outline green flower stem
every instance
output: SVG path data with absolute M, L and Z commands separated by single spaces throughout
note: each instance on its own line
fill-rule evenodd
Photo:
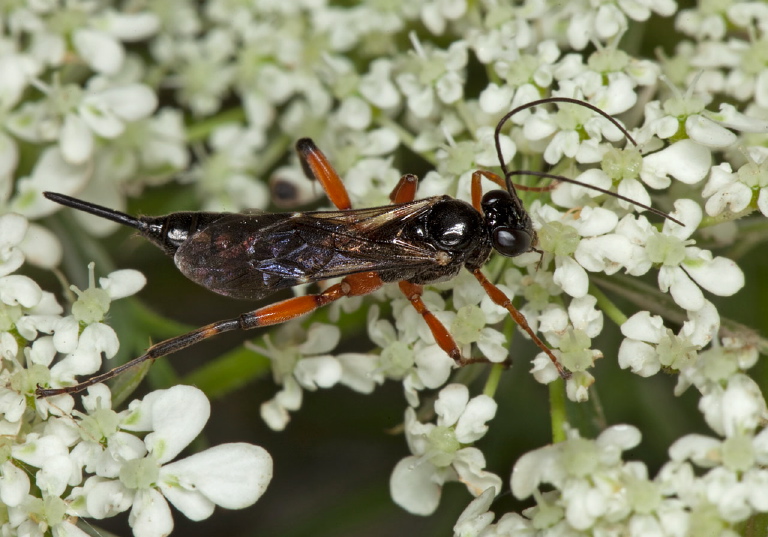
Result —
M 206 140 L 213 130 L 225 124 L 235 122 L 240 123 L 246 120 L 245 111 L 241 108 L 232 108 L 223 111 L 216 115 L 189 125 L 186 128 L 187 141 L 190 143 Z
M 622 312 L 619 309 L 603 292 L 594 285 L 590 283 L 589 292 L 592 295 L 597 299 L 597 303 L 600 308 L 613 322 L 619 326 L 623 325 L 628 319 L 626 315 Z
M 548 384 L 550 405 L 550 415 L 552 431 L 552 437 L 553 443 L 558 443 L 566 440 L 567 410 L 566 411 L 567 400 L 564 381 L 560 378 Z
M 483 390 L 483 394 L 490 397 L 494 397 L 499 384 L 500 379 L 503 372 L 505 368 L 503 364 L 494 364 L 491 368 Z

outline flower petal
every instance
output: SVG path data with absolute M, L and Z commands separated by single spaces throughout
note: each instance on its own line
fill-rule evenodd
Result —
M 441 486 L 434 482 L 432 478 L 436 470 L 432 464 L 416 457 L 412 456 L 403 459 L 396 464 L 390 479 L 390 493 L 394 502 L 410 513 L 424 516 L 431 515 L 437 508 L 441 495 Z
M 272 478 L 273 470 L 273 462 L 268 452 L 261 447 L 245 443 L 231 443 L 214 447 L 181 460 L 164 466 L 161 470 L 161 476 L 165 484 L 164 493 L 178 486 L 168 483 L 179 483 L 181 487 L 198 492 L 215 504 L 230 509 L 240 509 L 250 506 L 262 496 Z M 194 520 L 198 520 L 186 512 L 184 513 Z M 168 499 L 173 501 L 174 496 Z
M 589 280 L 586 272 L 583 267 L 576 262 L 573 258 L 564 256 L 557 256 L 557 266 L 553 276 L 553 281 L 558 285 L 569 295 L 575 298 L 579 298 L 586 295 L 589 287 Z
M 641 175 L 644 181 L 653 181 L 655 177 L 660 178 L 671 176 L 687 184 L 696 184 L 707 176 L 711 163 L 711 153 L 707 148 L 691 140 L 686 139 L 677 142 L 662 150 L 644 157 Z
M 469 398 L 469 390 L 464 384 L 450 384 L 441 390 L 437 400 L 434 405 L 436 414 L 439 416 L 438 421 L 438 425 L 445 426 L 452 426 L 456 424 L 461 415 L 466 409 Z
M 210 415 L 210 403 L 202 391 L 192 386 L 178 385 L 169 389 L 152 392 L 145 397 L 143 406 L 150 412 L 154 432 L 147 435 L 145 441 L 148 450 L 152 452 L 158 462 L 163 463 L 172 459 L 188 446 L 191 442 L 202 430 Z
M 470 400 L 457 422 L 455 429 L 456 439 L 463 444 L 472 443 L 484 436 L 489 427 L 485 424 L 495 416 L 498 405 L 491 397 L 484 395 L 478 395 Z
M 686 131 L 691 139 L 705 146 L 717 149 L 727 147 L 731 145 L 737 140 L 737 136 L 732 132 L 713 121 L 701 115 L 697 114 L 687 117 L 685 124 Z
M 745 283 L 745 277 L 743 272 L 734 261 L 723 257 L 717 257 L 706 263 L 694 264 L 684 263 L 684 269 L 693 280 L 706 290 L 718 296 L 731 296 L 744 287 Z
M 73 35 L 73 43 L 79 54 L 88 65 L 96 71 L 104 74 L 113 75 L 117 73 L 123 64 L 125 57 L 125 53 L 121 44 L 113 37 L 105 33 L 85 28 L 76 29 Z
M 129 523 L 136 537 L 166 537 L 173 531 L 173 521 L 170 508 L 160 492 L 154 489 L 147 489 L 138 492 L 134 500 L 134 504 L 129 517 Z

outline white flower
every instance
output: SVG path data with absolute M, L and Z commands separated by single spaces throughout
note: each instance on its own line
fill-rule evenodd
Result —
M 513 494 L 520 499 L 533 495 L 538 505 L 526 513 L 535 527 L 551 526 L 564 521 L 571 530 L 600 533 L 600 528 L 613 525 L 620 521 L 631 524 L 659 524 L 660 520 L 652 521 L 644 519 L 649 513 L 661 519 L 662 501 L 660 486 L 648 480 L 646 467 L 641 463 L 621 461 L 622 452 L 635 447 L 640 441 L 640 432 L 632 426 L 620 425 L 607 428 L 594 440 L 583 439 L 572 431 L 568 440 L 527 453 L 520 458 L 513 469 L 511 484 Z M 553 486 L 555 491 L 543 496 L 538 490 L 543 483 Z
M 674 13 L 676 6 L 675 0 L 641 0 L 637 1 L 622 1 L 614 3 L 600 3 L 594 10 L 584 9 L 576 11 L 570 20 L 567 32 L 568 39 L 572 47 L 577 50 L 583 49 L 592 39 L 604 42 L 611 38 L 624 32 L 629 24 L 627 18 L 637 21 L 646 21 L 650 16 L 652 11 L 664 16 L 669 16 Z
M 269 199 L 268 190 L 263 182 L 255 180 L 254 171 L 257 167 L 257 152 L 265 142 L 262 131 L 233 124 L 224 124 L 213 130 L 210 141 L 213 152 L 187 173 L 189 179 L 195 181 L 204 209 L 220 210 L 222 206 L 234 210 L 265 208 Z
M 735 374 L 729 378 L 726 387 L 719 384 L 712 384 L 702 397 L 699 406 L 709 426 L 720 435 L 728 437 L 753 431 L 768 417 L 768 412 L 765 401 L 758 385 L 751 379 L 743 374 Z
M 185 40 L 169 45 L 167 58 L 163 57 L 166 52 L 161 51 L 160 44 L 153 49 L 155 56 L 170 64 L 175 63 L 176 76 L 173 82 L 178 89 L 178 98 L 190 107 L 196 115 L 210 115 L 218 110 L 234 79 L 235 69 L 231 59 L 235 46 L 233 36 L 222 28 L 214 28 L 198 40 Z
M 765 487 L 768 482 L 768 472 L 762 467 L 768 456 L 768 435 L 766 429 L 759 430 L 766 417 L 766 403 L 757 385 L 745 375 L 737 374 L 730 379 L 725 387 L 714 385 L 711 392 L 704 395 L 700 404 L 709 425 L 724 438 L 723 440 L 695 434 L 687 435 L 677 440 L 669 449 L 670 461 L 660 472 L 660 482 L 669 490 L 674 492 L 694 507 L 705 502 L 716 510 L 716 517 L 731 523 L 743 521 L 757 512 L 765 512 L 768 507 L 764 494 Z M 688 461 L 707 470 L 701 477 L 694 477 Z
M 728 74 L 726 82 L 726 91 L 741 101 L 752 100 L 760 107 L 765 108 L 768 104 L 768 74 L 765 69 L 765 59 L 768 48 L 768 41 L 764 37 L 748 41 L 734 40 L 729 42 L 729 48 L 737 55 L 737 59 Z M 751 25 L 750 20 L 753 14 L 748 6 L 741 15 L 743 17 L 742 21 L 746 25 Z M 764 19 L 764 13 L 758 17 Z
M 470 492 L 477 496 L 492 486 L 496 495 L 500 491 L 501 481 L 497 476 L 483 470 L 486 463 L 482 454 L 477 448 L 461 446 L 473 443 L 483 436 L 488 428 L 486 422 L 494 417 L 497 405 L 489 396 L 481 395 L 470 399 L 468 390 L 464 385 L 452 384 L 442 389 L 435 404 L 435 412 L 438 417 L 436 424 L 421 424 L 412 408 L 406 409 L 405 420 L 406 437 L 413 456 L 406 457 L 396 465 L 390 479 L 390 491 L 394 501 L 413 514 L 429 515 L 438 507 L 442 484 L 448 481 L 460 481 L 466 484 Z
M 759 354 L 753 342 L 747 337 L 736 334 L 721 339 L 713 338 L 711 348 L 699 352 L 699 357 L 697 361 L 680 372 L 675 392 L 677 394 L 681 393 L 691 385 L 695 386 L 703 393 L 709 393 L 713 388 L 725 382 L 737 372 L 747 370 L 756 364 Z M 712 305 L 708 308 L 712 320 L 716 320 L 716 312 Z M 710 329 L 710 334 L 715 333 L 716 323 Z
M 729 129 L 746 132 L 768 132 L 768 124 L 765 120 L 747 117 L 730 104 L 721 104 L 719 114 L 705 110 L 705 101 L 691 94 L 693 87 L 687 95 L 683 95 L 674 88 L 675 96 L 666 100 L 661 106 L 656 100 L 646 105 L 645 112 L 648 131 L 663 139 L 686 136 L 691 141 L 710 149 L 720 149 L 732 145 L 738 137 Z M 703 154 L 701 149 L 695 152 L 693 147 L 686 146 L 685 152 L 681 155 L 691 159 L 692 163 L 702 165 Z M 691 183 L 696 181 L 684 179 L 689 176 L 696 177 L 695 172 L 689 172 L 679 179 Z M 682 139 L 679 143 L 687 141 Z
M 24 263 L 24 255 L 19 247 L 28 229 L 28 223 L 24 217 L 12 213 L 0 216 L 0 276 L 5 276 L 17 270 Z
M 148 117 L 157 107 L 157 96 L 147 85 L 136 83 L 105 87 L 96 80 L 86 90 L 74 85 L 44 87 L 45 99 L 31 104 L 14 116 L 13 122 L 19 135 L 37 142 L 58 139 L 62 157 L 69 165 L 82 165 L 92 157 L 96 141 L 95 136 L 107 139 L 114 139 L 123 133 L 127 124 Z
M 389 378 L 402 381 L 407 401 L 413 406 L 418 406 L 418 391 L 428 388 L 433 389 L 442 386 L 448 379 L 455 363 L 435 342 L 431 333 L 421 317 L 404 298 L 398 297 L 393 303 L 396 313 L 397 329 L 388 321 L 379 319 L 379 308 L 374 305 L 368 311 L 367 325 L 370 339 L 382 349 L 377 362 L 377 371 Z M 435 293 L 425 292 L 422 297 L 432 312 L 436 311 L 436 301 L 440 299 Z M 439 316 L 444 323 L 447 317 Z
M 653 263 L 659 265 L 658 287 L 664 292 L 669 292 L 677 304 L 691 312 L 703 308 L 706 302 L 700 287 L 719 296 L 731 296 L 744 286 L 744 274 L 734 262 L 722 257 L 715 257 L 708 251 L 692 246 L 693 241 L 689 237 L 694 233 L 702 218 L 701 209 L 693 200 L 680 199 L 675 202 L 676 211 L 671 214 L 686 225 L 682 227 L 670 220 L 665 221 L 661 233 L 652 227 L 644 217 L 634 218 L 629 215 L 620 221 L 616 228 L 616 233 L 582 240 L 574 252 L 575 259 L 588 270 L 612 273 L 623 267 L 632 275 L 641 275 L 648 271 Z
M 393 66 L 392 61 L 385 58 L 378 58 L 373 61 L 369 67 L 368 72 L 361 77 L 359 87 L 360 94 L 372 104 L 377 107 L 386 110 L 393 109 L 399 105 L 401 98 L 395 85 L 392 80 L 392 74 Z
M 525 121 L 523 132 L 526 139 L 532 142 L 538 142 L 549 139 L 543 155 L 546 162 L 553 165 L 559 162 L 563 157 L 574 158 L 578 161 L 591 162 L 595 161 L 593 145 L 604 137 L 610 141 L 618 141 L 625 135 L 605 118 L 584 107 L 568 103 L 558 103 L 559 111 L 553 114 L 542 108 L 537 108 Z M 557 96 L 579 98 L 580 90 L 573 84 L 563 84 L 566 89 L 557 92 Z M 582 129 L 589 134 L 589 139 L 582 140 L 579 133 Z
M 130 451 L 122 448 L 114 451 L 118 468 L 116 479 L 91 476 L 83 486 L 73 490 L 72 498 L 84 507 L 85 515 L 100 518 L 131 508 L 129 522 L 136 537 L 166 536 L 174 526 L 166 499 L 191 520 L 201 520 L 210 516 L 217 505 L 230 509 L 239 509 L 253 504 L 263 493 L 272 477 L 272 459 L 261 447 L 245 444 L 226 444 L 214 447 L 175 462 L 171 462 L 201 431 L 210 414 L 210 405 L 201 390 L 182 385 L 148 394 L 142 401 L 134 401 L 121 419 L 122 428 L 134 431 L 148 431 L 143 443 Z
M 677 335 L 664 326 L 660 316 L 651 316 L 649 312 L 639 312 L 632 316 L 622 325 L 621 329 L 626 338 L 621 344 L 618 355 L 619 365 L 623 368 L 629 368 L 636 374 L 647 377 L 655 374 L 663 367 L 685 373 L 690 367 L 694 367 L 697 359 L 698 351 L 709 343 L 719 327 L 719 316 L 712 303 L 706 302 L 705 306 L 698 310 L 689 313 L 690 320 L 686 321 Z
M 744 286 L 744 274 L 734 262 L 722 257 L 713 257 L 711 252 L 687 245 L 687 240 L 701 221 L 701 208 L 692 200 L 677 200 L 675 204 L 676 211 L 672 213 L 687 225 L 682 227 L 668 220 L 664 224 L 662 233 L 653 233 L 645 245 L 650 260 L 655 263 L 661 263 L 658 280 L 659 288 L 664 292 L 669 292 L 677 304 L 688 310 L 697 310 L 704 306 L 704 300 L 702 292 L 693 282 L 714 294 L 721 296 L 731 296 Z
M 275 430 L 284 430 L 290 419 L 288 412 L 298 410 L 301 405 L 304 389 L 314 391 L 320 388 L 329 388 L 341 382 L 352 388 L 365 393 L 372 391 L 376 383 L 383 379 L 374 371 L 375 363 L 372 356 L 362 354 L 333 356 L 327 354 L 337 346 L 341 336 L 340 330 L 334 325 L 315 323 L 304 334 L 295 322 L 280 326 L 278 339 L 281 343 L 275 346 L 268 335 L 263 338 L 264 345 L 248 344 L 251 349 L 271 359 L 274 381 L 283 387 L 273 399 L 262 404 L 260 414 L 268 426 Z M 298 345 L 294 341 L 304 341 Z
M 724 212 L 729 217 L 745 214 L 752 211 L 755 207 L 764 215 L 768 215 L 768 159 L 765 155 L 749 154 L 750 159 L 736 171 L 732 173 L 731 165 L 726 162 L 712 168 L 710 179 L 701 194 L 707 199 L 705 206 L 706 213 L 712 216 L 717 216 Z
M 30 176 L 20 178 L 17 183 L 18 194 L 11 200 L 9 205 L 12 210 L 29 218 L 39 218 L 52 214 L 62 207 L 44 198 L 42 193 L 49 190 L 72 196 L 81 190 L 90 177 L 90 167 L 86 164 L 71 164 L 66 161 L 58 147 L 49 147 L 43 151 L 35 165 Z
M 437 0 L 430 2 L 424 3 L 421 8 L 421 17 L 424 24 L 433 34 L 441 34 L 444 32 L 447 22 L 456 20 L 464 16 L 467 10 L 467 0 Z
M 50 387 L 60 387 L 72 383 L 76 375 L 87 375 L 98 371 L 102 364 L 102 353 L 108 358 L 112 358 L 117 352 L 119 345 L 116 334 L 112 328 L 102 322 L 107 314 L 112 300 L 126 297 L 136 293 L 146 284 L 146 279 L 140 272 L 128 269 L 113 272 L 106 278 L 99 279 L 100 287 L 95 286 L 94 263 L 89 263 L 89 287 L 82 291 L 73 285 L 71 289 L 79 298 L 72 304 L 72 314 L 57 321 L 53 328 L 54 335 L 53 342 L 58 352 L 68 355 L 51 368 Z
M 97 15 L 90 14 L 84 19 L 91 23 L 91 27 L 79 28 L 74 31 L 71 37 L 75 48 L 85 62 L 95 71 L 111 75 L 117 74 L 123 64 L 125 52 L 120 41 L 142 41 L 157 31 L 159 22 L 155 16 L 148 12 L 121 13 L 116 11 L 106 11 Z
M 432 116 L 438 108 L 434 98 L 445 104 L 452 104 L 461 98 L 463 94 L 463 71 L 467 61 L 467 44 L 461 41 L 455 41 L 446 51 L 436 50 L 425 50 L 422 46 L 415 33 L 411 33 L 410 37 L 415 53 L 408 61 L 401 73 L 396 76 L 396 81 L 407 100 L 408 109 L 417 117 L 424 118 Z

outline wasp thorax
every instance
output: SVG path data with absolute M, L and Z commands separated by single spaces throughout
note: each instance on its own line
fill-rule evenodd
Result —
M 431 210 L 427 222 L 427 232 L 439 248 L 446 250 L 461 250 L 465 249 L 483 226 L 482 217 L 473 207 L 464 202 L 457 200 L 449 200 L 438 204 Z

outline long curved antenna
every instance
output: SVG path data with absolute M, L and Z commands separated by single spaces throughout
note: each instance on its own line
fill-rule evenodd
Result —
M 549 178 L 589 188 L 627 202 L 683 226 L 684 224 L 663 211 L 658 210 L 614 192 L 591 185 L 587 185 L 573 179 L 543 172 L 525 171 L 509 171 L 503 157 L 500 141 L 501 130 L 506 122 L 514 115 L 521 111 L 544 104 L 557 103 L 566 103 L 578 105 L 592 110 L 609 121 L 620 130 L 633 145 L 637 146 L 637 143 L 627 130 L 613 117 L 591 103 L 568 97 L 550 97 L 530 102 L 517 107 L 506 114 L 500 119 L 495 129 L 494 136 L 495 146 L 501 169 L 504 175 L 507 188 L 511 194 L 516 195 L 516 189 L 510 178 L 514 175 L 526 175 Z
M 527 103 L 517 107 L 506 114 L 500 119 L 495 129 L 494 136 L 496 150 L 502 171 L 505 177 L 509 174 L 506 164 L 504 161 L 500 141 L 501 130 L 506 122 L 513 116 L 521 111 L 541 105 L 560 102 L 574 104 L 587 108 L 597 113 L 609 121 L 620 130 L 633 145 L 637 146 L 636 142 L 625 128 L 616 119 L 597 107 L 587 102 L 567 97 L 550 97 Z M 514 186 L 511 190 L 514 191 Z
M 576 180 L 559 175 L 542 172 L 521 170 L 519 171 L 514 171 L 508 172 L 507 179 L 514 175 L 526 175 L 552 179 L 573 184 L 594 190 L 611 196 L 624 201 L 631 203 L 648 211 L 671 221 L 685 228 L 685 224 L 666 213 L 617 193 L 593 185 L 589 185 Z

